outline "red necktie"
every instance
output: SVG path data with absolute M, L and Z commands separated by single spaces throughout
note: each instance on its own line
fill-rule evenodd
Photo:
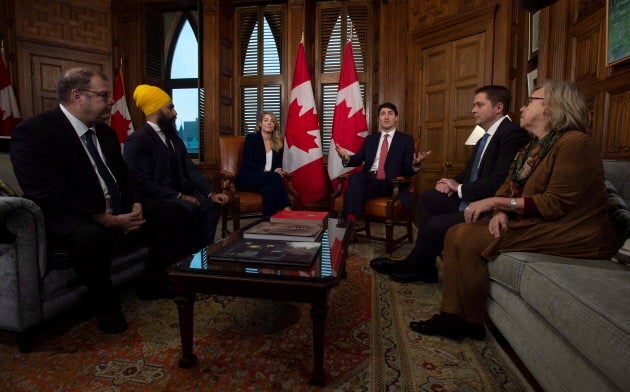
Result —
M 387 157 L 388 151 L 388 134 L 383 134 L 383 141 L 381 146 L 376 178 L 379 180 L 385 180 L 386 176 L 385 169 L 385 162 Z

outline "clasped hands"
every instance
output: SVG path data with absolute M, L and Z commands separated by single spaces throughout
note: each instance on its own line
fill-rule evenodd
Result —
M 143 218 L 142 205 L 139 203 L 134 203 L 131 212 L 124 214 L 115 215 L 108 213 L 102 213 L 93 215 L 93 218 L 100 224 L 105 227 L 119 230 L 126 234 L 135 231 L 139 230 L 142 225 L 147 221 Z
M 212 193 L 207 197 L 215 203 L 223 205 L 229 201 L 229 196 L 223 193 Z M 200 204 L 199 200 L 195 197 L 188 195 L 186 195 L 182 193 L 181 196 L 181 200 L 185 200 L 192 203 L 196 206 L 200 206 Z

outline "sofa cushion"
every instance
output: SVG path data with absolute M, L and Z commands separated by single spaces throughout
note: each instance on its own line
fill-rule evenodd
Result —
M 630 296 L 627 291 L 630 287 L 630 267 L 620 271 L 557 263 L 530 263 L 524 269 L 520 287 L 522 298 L 599 369 L 623 390 L 630 388 L 630 378 L 627 377 L 630 360 Z M 603 264 L 612 262 L 599 261 Z
M 626 205 L 630 206 L 630 182 L 627 174 L 630 172 L 630 161 L 625 161 L 603 160 L 603 165 L 605 174 L 605 178 L 611 182 L 617 190 L 619 195 L 624 199 Z
M 619 194 L 615 186 L 609 180 L 605 180 L 605 184 L 608 196 L 609 218 L 618 238 L 623 241 L 630 236 L 630 213 L 624 199 Z
M 508 252 L 499 254 L 495 260 L 488 263 L 488 271 L 490 279 L 504 286 L 517 293 L 521 291 L 521 283 L 523 271 L 528 264 L 537 263 L 554 263 L 614 270 L 625 270 L 625 266 L 605 260 L 577 259 L 535 253 L 523 252 Z
M 8 185 L 6 184 L 0 179 L 0 197 L 15 197 L 16 195 L 15 191 Z
M 619 250 L 615 256 L 613 256 L 612 260 L 620 263 L 624 263 L 630 265 L 630 239 L 626 239 L 623 245 Z

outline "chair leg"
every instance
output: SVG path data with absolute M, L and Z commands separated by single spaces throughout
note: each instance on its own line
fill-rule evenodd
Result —
M 386 253 L 390 254 L 393 252 L 394 248 L 394 226 L 392 221 L 390 220 L 386 220 L 385 226 L 386 234 L 385 232 L 386 238 Z
M 413 243 L 413 232 L 412 227 L 413 223 L 411 218 L 410 217 L 407 221 L 407 233 L 408 241 L 409 243 Z
M 371 230 L 370 221 L 368 217 L 366 216 L 364 217 L 364 221 L 366 237 L 371 237 Z

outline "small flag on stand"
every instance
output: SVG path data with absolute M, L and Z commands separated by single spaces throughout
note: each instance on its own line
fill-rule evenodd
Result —
M 11 83 L 10 76 L 6 64 L 4 56 L 4 45 L 0 49 L 0 137 L 9 137 L 14 127 L 22 120 L 21 116 L 14 93 Z
M 303 41 L 298 48 L 289 106 L 285 137 L 285 145 L 283 157 L 283 170 L 292 173 L 292 183 L 298 194 L 300 202 L 305 205 L 326 197 L 328 193 L 327 183 L 323 160 L 322 144 L 319 125 L 312 87 L 305 56 Z
M 336 105 L 333 118 L 332 133 L 328 163 L 328 174 L 333 183 L 333 188 L 336 188 L 337 177 L 352 171 L 358 171 L 361 167 L 343 167 L 341 159 L 335 151 L 337 145 L 345 149 L 350 156 L 357 153 L 361 147 L 368 132 L 366 117 L 353 55 L 351 39 L 346 46 L 341 68 Z
M 132 133 L 134 129 L 131 119 L 130 113 L 126 102 L 123 75 L 122 60 L 117 77 L 113 93 L 114 104 L 111 110 L 110 122 L 109 124 L 116 132 L 120 143 L 124 143 L 128 135 Z

